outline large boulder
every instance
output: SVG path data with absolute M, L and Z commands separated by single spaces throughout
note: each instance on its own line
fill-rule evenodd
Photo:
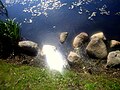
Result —
M 83 42 L 86 42 L 84 41 L 88 40 L 88 34 L 84 32 L 82 32 L 76 36 L 73 41 L 73 47 L 76 48 L 80 47 L 81 44 L 82 46 Z
M 98 38 L 104 40 L 106 40 L 106 38 L 103 32 L 99 32 L 94 34 L 89 38 L 93 39 L 94 38 Z
M 20 41 L 18 44 L 18 45 L 20 48 L 20 50 L 23 51 L 21 52 L 32 56 L 36 56 L 38 52 L 38 44 L 34 42 L 30 41 Z
M 97 58 L 102 59 L 107 57 L 107 49 L 105 44 L 102 39 L 97 38 L 93 38 L 89 43 L 87 47 L 86 46 L 86 51 L 89 56 Z
M 61 43 L 63 44 L 65 41 L 68 35 L 68 32 L 62 32 L 59 37 Z
M 68 56 L 67 58 L 69 62 L 77 62 L 79 60 L 80 56 L 76 53 L 72 51 L 71 51 Z
M 112 67 L 118 65 L 120 65 L 120 51 L 116 50 L 118 51 L 113 51 L 108 54 L 107 61 L 107 66 Z
M 119 46 L 120 48 L 120 42 L 115 40 L 111 40 L 110 43 L 110 47 L 113 48 Z

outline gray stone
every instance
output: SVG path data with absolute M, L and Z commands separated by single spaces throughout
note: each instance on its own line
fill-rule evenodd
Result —
M 32 56 L 37 55 L 38 51 L 38 44 L 34 42 L 30 41 L 20 41 L 18 44 L 18 45 L 23 53 L 30 55 L 34 55 Z
M 69 62 L 77 62 L 79 60 L 80 56 L 76 53 L 72 51 L 71 51 L 68 56 L 67 58 Z
M 61 33 L 59 38 L 61 43 L 63 44 L 65 41 L 68 35 L 68 32 L 63 32 Z
M 109 67 L 115 66 L 120 64 L 120 51 L 116 50 L 118 51 L 113 51 L 108 54 L 107 61 L 107 66 L 111 66 Z
M 80 47 L 81 44 L 82 46 L 83 42 L 86 42 L 84 41 L 88 40 L 88 34 L 84 32 L 82 32 L 76 36 L 73 41 L 73 47 L 76 48 Z
M 89 38 L 93 39 L 94 38 L 98 38 L 104 40 L 106 40 L 106 38 L 103 32 L 99 32 L 94 34 Z
M 93 38 L 89 43 L 87 47 L 86 46 L 86 51 L 89 56 L 101 59 L 104 58 L 108 57 L 107 56 L 107 49 L 105 44 L 102 39 L 97 38 Z
M 120 42 L 115 40 L 111 40 L 110 45 L 111 48 L 113 48 L 117 46 L 120 46 Z

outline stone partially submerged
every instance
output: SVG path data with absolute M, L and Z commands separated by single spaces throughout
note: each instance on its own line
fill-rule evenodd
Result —
M 84 32 L 82 32 L 76 36 L 73 41 L 73 47 L 76 48 L 80 47 L 81 44 L 82 46 L 83 42 L 86 42 L 84 41 L 88 40 L 88 34 Z
M 61 33 L 59 38 L 61 43 L 63 44 L 66 40 L 68 35 L 68 32 L 63 32 Z
M 95 38 L 91 39 L 91 40 L 86 48 L 86 50 L 87 54 L 91 57 L 93 57 L 97 58 L 102 59 L 107 57 L 107 49 L 105 44 L 102 39 L 96 38 Z
M 119 46 L 120 48 L 120 42 L 115 40 L 111 40 L 110 45 L 111 49 L 112 48 Z
M 107 61 L 107 65 L 108 67 L 112 67 L 118 65 L 120 65 L 120 51 L 116 50 L 118 51 L 113 51 L 108 54 Z
M 38 44 L 34 42 L 30 41 L 20 41 L 18 44 L 18 45 L 20 48 L 20 50 L 23 51 L 21 52 L 32 56 L 36 56 L 38 52 Z

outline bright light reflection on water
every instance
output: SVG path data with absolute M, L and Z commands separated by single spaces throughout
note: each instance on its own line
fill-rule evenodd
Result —
M 67 63 L 67 62 L 60 52 L 59 52 L 55 46 L 49 45 L 44 45 L 42 49 L 43 55 L 45 55 L 46 59 L 46 61 L 50 69 L 50 70 L 54 70 L 58 71 L 62 73 L 63 69 L 66 67 Z

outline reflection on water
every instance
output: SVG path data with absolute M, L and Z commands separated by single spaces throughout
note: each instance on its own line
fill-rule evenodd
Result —
M 11 6 L 15 4 L 19 4 L 26 5 L 26 6 L 23 10 L 23 12 L 31 13 L 33 17 L 34 16 L 41 16 L 39 15 L 44 14 L 46 17 L 48 14 L 48 12 L 46 11 L 51 10 L 59 9 L 64 6 L 68 7 L 69 10 L 76 9 L 77 9 L 78 14 L 88 13 L 87 14 L 89 15 L 88 19 L 93 20 L 92 16 L 93 17 L 96 16 L 97 12 L 98 13 L 102 15 L 110 15 L 110 11 L 111 12 L 109 8 L 110 6 L 106 4 L 114 4 L 115 2 L 118 3 L 120 2 L 117 0 L 115 1 L 109 0 L 109 2 L 102 0 L 95 0 L 97 1 L 91 0 L 71 0 L 67 1 L 65 0 L 64 2 L 61 0 L 7 0 L 4 2 L 8 5 L 6 6 Z M 120 11 L 117 11 L 113 13 L 116 15 L 120 15 L 118 14 Z
M 98 31 L 103 31 L 108 38 L 110 38 L 117 39 L 119 38 L 120 30 L 120 23 L 119 25 L 120 17 L 120 0 L 4 0 L 6 1 L 3 0 L 4 3 L 7 7 L 8 12 L 10 17 L 12 18 L 16 18 L 17 21 L 21 23 L 22 23 L 22 35 L 27 38 L 38 42 L 42 42 L 44 43 L 48 42 L 53 41 L 58 43 L 58 39 L 56 38 L 58 34 L 59 33 L 63 31 L 67 31 L 70 33 L 70 37 L 68 39 L 70 42 L 72 38 L 80 32 L 84 31 L 90 34 L 91 34 Z

